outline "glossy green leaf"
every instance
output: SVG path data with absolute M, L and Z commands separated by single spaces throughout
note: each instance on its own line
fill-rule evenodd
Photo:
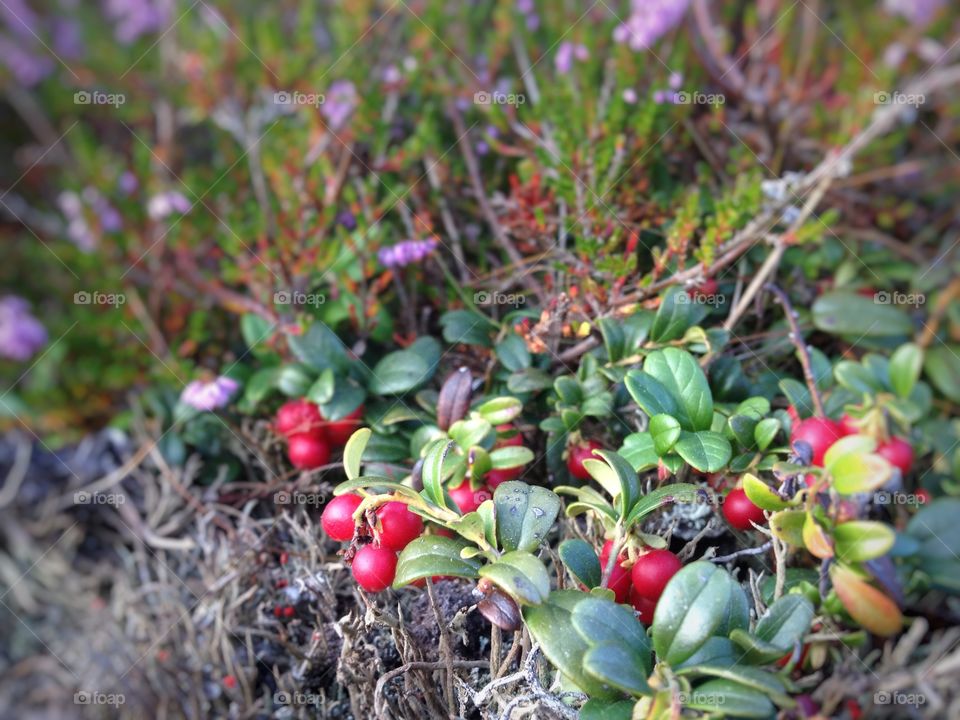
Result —
M 674 448 L 675 452 L 685 461 L 700 472 L 707 473 L 716 472 L 724 468 L 731 458 L 732 450 L 729 441 L 720 434 L 706 430 L 696 432 L 682 432 Z
M 509 333 L 503 337 L 501 341 L 496 344 L 495 349 L 498 358 L 503 366 L 509 371 L 514 372 L 522 370 L 530 366 L 532 361 L 530 353 L 523 339 L 514 333 Z
M 876 558 L 886 554 L 893 546 L 895 539 L 895 534 L 892 528 L 884 523 L 873 521 L 849 521 L 837 525 L 833 531 L 836 553 L 838 559 L 849 562 L 862 562 Z
M 455 443 L 441 438 L 428 444 L 424 458 L 421 473 L 424 490 L 431 502 L 441 507 L 446 507 L 445 495 L 443 490 L 444 464 L 451 450 L 455 447 Z
M 812 316 L 814 324 L 819 330 L 836 335 L 848 335 L 857 338 L 865 337 L 910 336 L 914 329 L 910 317 L 896 305 L 878 303 L 872 298 L 864 297 L 853 292 L 840 290 L 824 293 L 815 300 L 812 307 Z
M 656 607 L 653 625 L 653 642 L 659 658 L 673 665 L 677 665 L 691 656 L 714 634 L 716 629 L 725 621 L 733 580 L 725 570 L 709 562 L 697 561 L 682 568 L 668 583 Z
M 784 500 L 771 488 L 761 480 L 752 474 L 748 473 L 742 477 L 742 486 L 747 496 L 753 504 L 765 510 L 772 511 L 776 511 L 785 509 L 791 505 Z
M 637 654 L 632 652 L 628 646 L 620 643 L 605 643 L 601 644 L 592 644 L 584 656 L 583 661 L 585 671 L 604 683 L 636 696 L 647 694 L 651 691 L 647 681 L 649 673 L 645 671 Z
M 758 423 L 754 429 L 754 440 L 758 448 L 762 451 L 766 450 L 775 438 L 781 427 L 780 422 L 777 418 L 765 418 Z
M 401 394 L 410 391 L 427 380 L 431 373 L 431 368 L 426 359 L 418 353 L 408 349 L 389 353 L 380 360 L 372 370 L 372 376 L 368 385 L 371 392 L 381 395 Z
M 803 595 L 789 594 L 782 596 L 770 606 L 759 620 L 754 631 L 757 637 L 773 646 L 789 651 L 808 631 L 814 615 L 814 607 Z
M 646 631 L 637 618 L 633 610 L 613 601 L 592 596 L 579 603 L 572 613 L 572 625 L 589 644 L 617 644 L 626 646 L 639 659 L 644 676 L 649 675 L 652 669 L 652 651 Z
M 632 720 L 634 704 L 634 700 L 624 700 L 608 701 L 591 698 L 582 705 L 579 712 L 579 720 Z
M 347 478 L 351 480 L 359 476 L 362 457 L 365 449 L 369 441 L 372 431 L 368 428 L 361 428 L 352 434 L 345 445 L 343 453 L 343 465 Z
M 498 397 L 489 400 L 483 403 L 476 408 L 476 412 L 485 420 L 493 426 L 509 423 L 518 417 L 522 411 L 522 404 L 519 399 L 512 397 Z
M 494 491 L 494 501 L 496 512 L 496 521 L 500 547 L 504 550 L 533 551 L 545 539 L 559 512 L 561 505 L 559 497 L 553 492 L 545 488 L 516 481 L 509 481 L 501 484 Z
M 909 397 L 915 386 L 922 370 L 924 359 L 922 349 L 914 343 L 906 343 L 898 348 L 889 359 L 889 379 L 891 387 L 900 397 L 905 398 Z
M 773 513 L 770 518 L 769 525 L 774 536 L 793 547 L 800 547 L 804 546 L 803 529 L 807 515 L 804 510 L 786 510 Z
M 621 456 L 625 458 L 636 471 L 640 472 L 657 466 L 659 458 L 655 448 L 652 436 L 649 432 L 637 432 L 627 436 L 618 452 Z
M 684 700 L 684 706 L 691 709 L 717 713 L 730 717 L 768 719 L 775 715 L 775 707 L 769 698 L 761 692 L 732 681 L 718 678 L 700 684 L 693 688 Z
M 495 561 L 484 566 L 479 570 L 479 575 L 492 581 L 521 605 L 538 605 L 546 600 L 550 592 L 550 577 L 543 563 L 528 552 L 513 551 L 505 553 Z
M 893 469 L 889 462 L 882 457 L 873 453 L 859 454 L 852 453 L 843 456 L 831 465 L 830 470 L 833 488 L 842 495 L 852 495 L 860 493 L 872 492 L 887 484 L 892 476 Z
M 936 344 L 925 351 L 924 370 L 936 388 L 945 396 L 955 403 L 960 403 L 960 344 Z
M 690 325 L 693 307 L 685 289 L 679 286 L 675 286 L 666 291 L 662 297 L 661 303 L 654 318 L 650 333 L 650 338 L 656 342 L 668 342 L 682 337 Z
M 683 674 L 690 675 L 710 676 L 727 680 L 749 689 L 754 690 L 774 700 L 779 704 L 789 707 L 793 707 L 793 702 L 789 697 L 783 684 L 773 673 L 761 669 L 743 665 L 727 666 L 717 666 L 703 665 L 685 669 Z
M 558 553 L 563 564 L 566 568 L 577 581 L 589 589 L 597 586 L 601 583 L 602 573 L 598 556 L 594 548 L 584 540 L 578 539 L 568 539 L 559 544 Z
M 653 378 L 675 399 L 679 406 L 676 412 L 663 411 L 677 418 L 683 428 L 689 431 L 706 430 L 710 428 L 713 418 L 713 406 L 712 395 L 705 375 L 697 362 L 689 352 L 675 348 L 667 348 L 650 353 L 645 360 L 642 369 L 642 373 Z
M 641 497 L 630 510 L 624 524 L 628 528 L 641 521 L 645 516 L 664 505 L 673 502 L 682 503 L 705 502 L 709 497 L 708 491 L 700 486 L 688 483 L 673 483 L 654 490 Z
M 670 415 L 662 414 L 651 417 L 648 428 L 653 441 L 655 450 L 658 455 L 665 455 L 670 452 L 680 436 L 681 432 L 681 428 L 679 422 Z
M 421 578 L 437 575 L 447 575 L 468 578 L 476 578 L 482 564 L 478 559 L 464 559 L 461 555 L 461 550 L 471 545 L 460 538 L 451 538 L 435 535 L 424 535 L 412 541 L 399 555 L 396 574 L 393 584 L 395 588 L 404 586 Z
M 525 466 L 534 460 L 534 452 L 528 448 L 520 446 L 508 446 L 493 450 L 489 455 L 493 468 L 498 469 L 506 469 Z

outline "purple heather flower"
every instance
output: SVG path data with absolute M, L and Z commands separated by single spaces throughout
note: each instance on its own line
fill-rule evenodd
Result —
M 128 196 L 136 192 L 139 186 L 139 182 L 135 174 L 130 171 L 124 171 L 118 179 L 118 188 L 123 194 Z
M 658 104 L 662 104 L 668 101 L 668 97 L 666 92 L 662 90 L 656 90 L 653 94 L 653 99 L 654 103 Z
M 679 24 L 689 5 L 689 0 L 631 0 L 631 14 L 625 22 L 615 28 L 613 36 L 617 43 L 627 43 L 633 51 L 645 50 L 660 38 Z
M 14 295 L 7 295 L 0 299 L 0 357 L 25 362 L 47 343 L 48 337 L 46 329 L 30 312 L 30 305 L 26 300 Z
M 526 16 L 525 21 L 526 26 L 529 31 L 534 31 L 538 29 L 540 25 L 540 17 L 537 13 L 532 13 Z
M 41 33 L 40 20 L 36 13 L 32 10 L 24 0 L 5 0 L 0 6 L 0 12 L 4 23 L 12 33 L 20 37 L 34 39 Z
M 589 59 L 589 53 L 586 47 L 582 44 L 577 44 L 567 41 L 561 43 L 557 51 L 554 59 L 555 67 L 558 73 L 563 74 L 569 73 L 572 68 L 574 59 L 581 62 Z
M 214 380 L 207 382 L 196 380 L 189 383 L 184 389 L 180 397 L 181 403 L 200 411 L 211 411 L 225 406 L 233 394 L 239 387 L 239 383 L 234 379 L 220 375 Z
M 401 267 L 422 260 L 435 250 L 439 242 L 434 237 L 423 241 L 411 240 L 403 241 L 392 246 L 381 248 L 378 253 L 378 259 L 380 263 L 389 268 Z
M 636 92 L 633 88 L 627 88 L 622 91 L 622 98 L 625 103 L 633 105 L 638 101 L 638 96 Z
M 888 13 L 899 15 L 914 25 L 923 26 L 929 23 L 944 4 L 946 0 L 885 0 L 884 6 Z
M 31 87 L 37 84 L 53 72 L 55 68 L 53 60 L 46 55 L 36 53 L 26 45 L 5 37 L 0 37 L 0 57 L 2 61 L 18 83 L 26 87 Z
M 669 77 L 668 82 L 669 87 L 674 90 L 679 90 L 683 82 L 683 75 L 674 71 Z
M 148 213 L 151 218 L 155 220 L 159 220 L 165 218 L 174 213 L 183 214 L 187 213 L 191 208 L 191 203 L 185 196 L 177 191 L 168 191 L 152 196 L 148 202 L 147 207 Z
M 521 13 L 527 15 L 532 14 L 535 10 L 535 5 L 534 0 L 517 0 L 516 5 L 517 10 Z
M 402 80 L 402 75 L 396 65 L 391 64 L 385 68 L 382 74 L 382 78 L 383 82 L 389 85 L 394 85 L 398 83 Z
M 490 149 L 489 145 L 486 141 L 480 140 L 475 145 L 475 153 L 480 156 L 484 156 L 488 154 Z
M 165 23 L 165 15 L 162 5 L 154 0 L 104 0 L 104 11 L 107 18 L 115 23 L 114 33 L 118 42 L 125 45 L 131 44 L 143 35 L 149 34 L 162 30 Z
M 333 130 L 338 130 L 342 128 L 352 113 L 357 103 L 357 93 L 354 84 L 347 80 L 338 80 L 331 84 L 321 108 L 321 112 Z
M 344 210 L 336 215 L 336 223 L 341 225 L 346 231 L 351 232 L 356 229 L 357 225 L 356 219 L 353 213 L 348 210 Z
M 83 56 L 85 49 L 80 26 L 76 21 L 63 18 L 54 18 L 52 22 L 52 39 L 54 51 L 60 56 L 73 61 Z

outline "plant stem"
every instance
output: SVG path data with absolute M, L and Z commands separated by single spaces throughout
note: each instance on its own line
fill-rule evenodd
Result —
M 825 413 L 820 395 L 813 373 L 809 350 L 805 343 L 796 319 L 796 313 L 785 293 L 776 285 L 769 283 L 764 286 L 768 291 L 772 292 L 783 307 L 787 321 L 791 329 L 790 338 L 796 349 L 803 371 L 805 380 L 811 395 L 817 416 L 824 417 Z

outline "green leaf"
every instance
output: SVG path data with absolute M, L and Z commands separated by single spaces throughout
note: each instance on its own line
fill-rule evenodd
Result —
M 810 601 L 801 595 L 795 594 L 788 594 L 782 596 L 770 606 L 757 623 L 755 633 L 757 637 L 773 646 L 789 651 L 808 631 L 814 615 L 814 609 Z
M 494 469 L 506 469 L 520 467 L 524 466 L 532 462 L 535 457 L 533 451 L 528 448 L 520 446 L 508 446 L 493 450 L 490 454 L 490 460 Z
M 371 392 L 381 395 L 400 394 L 410 391 L 428 379 L 430 374 L 430 366 L 425 358 L 419 354 L 409 349 L 389 353 L 380 360 L 372 370 L 372 376 L 368 385 Z
M 320 404 L 320 410 L 324 418 L 331 420 L 340 419 L 352 413 L 362 404 L 366 397 L 366 390 L 351 380 L 342 378 L 335 383 L 332 397 L 327 401 Z
M 758 665 L 770 664 L 783 658 L 789 650 L 771 644 L 742 629 L 735 629 L 730 634 L 730 638 L 742 651 L 737 653 L 736 662 L 727 664 L 747 663 Z M 686 661 L 685 666 L 692 666 L 696 663 L 691 660 Z
M 649 672 L 645 672 L 637 654 L 631 651 L 629 647 L 620 643 L 604 643 L 602 644 L 593 644 L 585 654 L 583 660 L 584 670 L 601 681 L 632 695 L 640 695 L 649 694 L 650 690 L 647 680 Z
M 773 535 L 794 547 L 803 547 L 804 543 L 802 532 L 808 514 L 802 510 L 785 510 L 774 513 L 770 518 L 769 523 Z
M 495 430 L 491 423 L 480 417 L 473 416 L 467 419 L 455 421 L 448 430 L 449 435 L 463 450 L 476 446 L 481 446 L 485 448 L 491 448 L 495 439 Z
M 596 699 L 589 699 L 580 709 L 579 720 L 631 720 L 633 715 L 634 700 L 607 701 Z
M 344 369 L 349 363 L 343 344 L 337 336 L 328 326 L 321 322 L 315 322 L 301 335 L 287 334 L 287 342 L 291 351 L 298 360 L 316 370 L 320 371 L 330 367 Z
M 625 518 L 633 506 L 641 496 L 641 488 L 638 474 L 627 461 L 615 452 L 608 450 L 602 449 L 595 451 L 605 462 L 615 473 L 618 485 L 617 491 L 614 493 L 619 514 Z
M 941 498 L 920 509 L 909 521 L 906 528 L 906 536 L 916 541 L 919 545 L 917 551 L 909 560 L 929 576 L 934 586 L 955 593 L 960 593 L 960 557 L 956 554 L 960 544 L 960 498 Z
M 692 689 L 684 701 L 684 706 L 690 709 L 716 713 L 729 717 L 769 719 L 775 715 L 775 707 L 767 696 L 758 691 L 729 680 L 717 678 L 701 684 Z
M 681 411 L 678 399 L 673 396 L 668 388 L 650 375 L 638 370 L 630 370 L 625 377 L 625 385 L 630 395 L 649 417 L 661 414 L 677 417 Z
M 673 483 L 654 490 L 640 498 L 630 510 L 624 524 L 628 528 L 639 522 L 647 515 L 665 504 L 673 502 L 684 503 L 702 502 L 708 498 L 708 491 L 697 485 L 686 483 Z
M 836 554 L 838 559 L 849 562 L 862 562 L 876 558 L 886 554 L 893 546 L 895 539 L 895 534 L 892 528 L 883 523 L 874 521 L 848 521 L 837 525 L 834 529 L 833 534 Z
M 692 675 L 706 675 L 724 679 L 764 694 L 778 703 L 789 707 L 793 707 L 793 702 L 789 697 L 782 682 L 773 673 L 760 669 L 742 665 L 728 666 L 717 666 L 703 665 L 685 669 L 683 674 Z
M 435 535 L 424 535 L 414 540 L 400 553 L 393 587 L 398 588 L 422 578 L 438 575 L 445 575 L 468 578 L 477 578 L 482 563 L 476 559 L 464 559 L 461 555 L 461 550 L 472 546 L 467 542 L 458 538 L 451 538 Z
M 494 562 L 486 565 L 480 569 L 479 575 L 492 581 L 522 605 L 538 605 L 545 601 L 550 593 L 550 577 L 543 563 L 528 552 L 512 551 L 504 554 Z
M 857 394 L 872 394 L 883 390 L 883 384 L 865 367 L 861 363 L 845 360 L 837 363 L 834 369 L 834 374 L 839 385 Z
M 640 472 L 657 466 L 659 461 L 652 436 L 649 432 L 637 432 L 627 436 L 618 452 L 621 456 L 625 458 L 636 471 Z
M 773 441 L 780 429 L 780 421 L 776 418 L 765 418 L 758 423 L 754 430 L 754 439 L 757 446 L 761 451 L 765 451 Z
M 658 381 L 678 404 L 677 412 L 671 412 L 667 409 L 660 411 L 674 416 L 686 430 L 691 431 L 710 429 L 713 418 L 713 406 L 712 395 L 705 375 L 695 359 L 689 352 L 675 348 L 667 348 L 653 352 L 647 356 L 642 369 L 643 373 Z
M 319 406 L 331 400 L 333 396 L 335 387 L 335 378 L 333 370 L 330 368 L 323 370 L 318 378 L 310 387 L 305 398 Z
M 516 481 L 509 481 L 501 484 L 494 490 L 494 502 L 496 510 L 496 522 L 501 549 L 507 550 L 532 551 L 544 540 L 560 510 L 560 499 L 556 494 L 545 488 Z
M 898 395 L 903 398 L 909 397 L 919 378 L 923 365 L 923 352 L 919 346 L 914 343 L 906 343 L 897 349 L 890 358 L 889 369 L 889 378 L 891 386 Z
M 751 448 L 754 444 L 754 436 L 755 430 L 760 421 L 757 418 L 750 415 L 738 414 L 728 418 L 727 423 L 730 435 L 744 448 Z
M 691 317 L 692 305 L 685 289 L 675 286 L 664 293 L 650 331 L 650 336 L 653 341 L 664 343 L 682 337 L 691 323 Z
M 338 496 L 354 492 L 359 489 L 363 489 L 380 492 L 393 492 L 422 502 L 420 495 L 412 488 L 401 483 L 394 481 L 387 477 L 375 475 L 366 475 L 347 480 L 337 485 L 334 489 L 334 495 Z
M 637 618 L 633 610 L 612 600 L 592 596 L 578 604 L 572 613 L 572 625 L 589 644 L 612 644 L 625 646 L 638 660 L 645 678 L 652 670 L 650 641 L 644 628 Z
M 554 381 L 552 375 L 538 368 L 531 367 L 520 371 L 512 373 L 507 380 L 507 388 L 510 392 L 519 394 L 538 391 L 547 389 L 553 386 Z
M 500 342 L 496 344 L 495 349 L 497 356 L 503 366 L 509 371 L 514 372 L 527 368 L 531 365 L 531 355 L 524 342 L 519 336 L 514 333 L 508 333 Z
M 509 423 L 518 417 L 522 411 L 522 404 L 519 399 L 512 397 L 498 397 L 486 401 L 476 408 L 476 412 L 485 420 L 494 426 Z
M 362 456 L 372 433 L 369 428 L 361 428 L 352 434 L 345 445 L 343 453 L 343 464 L 347 478 L 352 480 L 359 476 Z
M 439 322 L 443 330 L 443 337 L 449 344 L 457 344 L 478 345 L 487 347 L 491 345 L 491 333 L 496 329 L 496 325 L 482 314 L 468 310 L 454 310 L 444 313 L 441 317 Z
M 936 388 L 945 396 L 956 403 L 960 403 L 960 345 L 956 344 L 946 345 L 939 344 L 926 350 L 924 362 L 924 370 Z
M 649 431 L 653 439 L 654 447 L 658 455 L 665 455 L 671 451 L 679 438 L 681 433 L 681 428 L 679 423 L 676 419 L 669 415 L 663 414 L 659 414 L 650 418 L 649 427 Z
M 424 490 L 431 502 L 441 507 L 446 507 L 445 495 L 442 484 L 444 477 L 444 462 L 450 451 L 456 445 L 452 440 L 438 439 L 427 446 L 421 473 Z
M 298 364 L 288 364 L 280 367 L 275 379 L 276 386 L 281 392 L 290 397 L 301 397 L 305 396 L 312 383 L 313 378 L 309 370 L 305 366 Z
M 871 453 L 860 454 L 850 453 L 843 456 L 831 464 L 829 470 L 833 480 L 832 485 L 835 490 L 842 495 L 851 495 L 874 491 L 886 484 L 892 476 L 892 466 L 881 456 Z
M 593 547 L 585 541 L 580 539 L 568 539 L 559 544 L 558 553 L 563 564 L 579 583 L 589 589 L 601 585 L 602 572 L 597 554 Z
M 264 341 L 269 339 L 277 325 L 259 315 L 251 313 L 242 315 L 240 324 L 241 334 L 246 345 L 255 356 L 260 356 L 265 352 L 261 345 Z
M 673 449 L 689 464 L 699 471 L 705 473 L 717 472 L 726 466 L 732 454 L 732 449 L 729 442 L 721 434 L 710 431 L 688 432 L 684 431 Z
M 742 481 L 743 488 L 748 498 L 755 505 L 765 510 L 774 511 L 786 509 L 790 504 L 782 499 L 778 494 L 761 480 L 752 474 L 748 473 L 743 476 Z
M 623 358 L 624 352 L 625 334 L 620 320 L 609 317 L 599 318 L 597 323 L 603 339 L 609 362 L 614 363 Z
M 590 648 L 588 643 L 577 632 L 557 630 L 571 627 L 571 614 L 580 602 L 591 597 L 588 593 L 572 590 L 553 591 L 545 602 L 536 606 L 526 606 L 521 609 L 528 630 L 547 658 L 557 669 L 593 698 L 610 700 L 622 698 L 618 690 L 587 673 L 584 667 L 583 658 Z
M 257 405 L 265 399 L 271 392 L 277 388 L 277 380 L 280 374 L 280 367 L 268 367 L 256 371 L 249 379 L 245 385 L 244 392 L 244 401 L 251 409 L 255 409 Z
M 673 665 L 679 664 L 694 654 L 726 619 L 727 607 L 732 594 L 733 580 L 725 570 L 709 562 L 697 561 L 684 567 L 670 580 L 657 604 L 653 624 L 653 641 L 658 657 Z
M 816 299 L 812 307 L 812 316 L 814 324 L 819 330 L 836 335 L 848 335 L 856 338 L 867 337 L 910 336 L 913 332 L 913 324 L 909 316 L 899 308 L 891 304 L 882 304 L 871 298 L 865 297 L 849 291 L 835 291 L 822 294 Z

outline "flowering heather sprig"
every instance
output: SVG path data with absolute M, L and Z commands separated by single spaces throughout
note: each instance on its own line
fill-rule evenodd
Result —
M 414 240 L 406 240 L 391 246 L 380 249 L 378 253 L 378 260 L 385 266 L 390 268 L 401 267 L 422 260 L 435 250 L 438 244 L 436 239 L 432 238 L 420 241 Z
M 187 213 L 191 207 L 190 201 L 182 194 L 176 191 L 168 191 L 152 196 L 148 202 L 147 209 L 149 215 L 152 219 L 157 220 L 162 219 L 174 213 L 183 214 Z
M 162 30 L 165 24 L 165 15 L 162 5 L 151 0 L 104 0 L 104 11 L 106 16 L 115 23 L 114 35 L 119 43 L 127 45 L 133 43 L 141 36 Z
M 0 56 L 2 62 L 13 76 L 17 83 L 25 87 L 31 87 L 37 84 L 53 72 L 55 64 L 51 58 L 33 51 L 27 47 L 27 42 L 0 37 Z
M 561 43 L 556 53 L 554 61 L 557 72 L 564 75 L 569 73 L 573 66 L 574 60 L 582 62 L 589 59 L 589 52 L 585 45 L 566 41 Z
M 30 305 L 25 299 L 9 294 L 0 299 L 0 356 L 21 362 L 27 360 L 46 344 L 48 337 L 46 329 L 30 312 Z
M 182 392 L 180 399 L 181 403 L 200 411 L 211 411 L 225 406 L 233 394 L 239 387 L 239 383 L 234 379 L 224 376 L 220 376 L 215 379 L 207 382 L 196 380 L 189 383 Z
M 679 24 L 689 5 L 689 0 L 631 0 L 631 16 L 614 30 L 613 39 L 619 43 L 627 43 L 631 49 L 637 51 L 646 49 L 660 38 Z
M 945 4 L 944 0 L 885 0 L 885 8 L 887 12 L 901 16 L 916 26 L 924 26 L 929 23 L 940 8 Z
M 338 80 L 330 85 L 320 112 L 334 131 L 341 129 L 346 123 L 355 108 L 357 101 L 357 93 L 354 84 L 347 80 Z

